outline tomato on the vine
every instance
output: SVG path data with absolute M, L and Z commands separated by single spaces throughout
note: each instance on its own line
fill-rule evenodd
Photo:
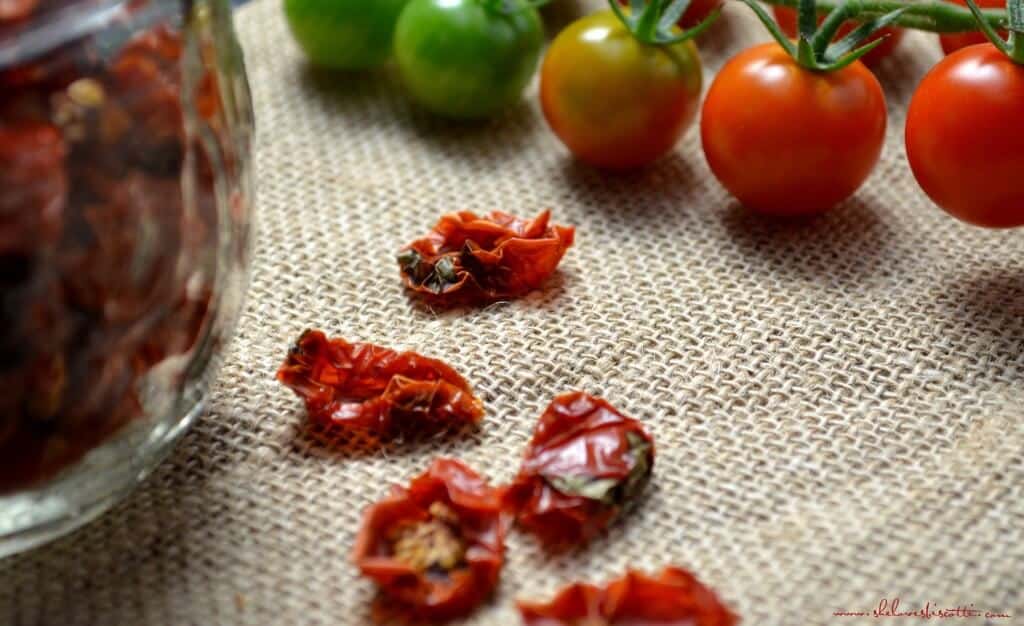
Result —
M 340 69 L 364 69 L 380 64 L 390 57 L 394 30 L 400 13 L 408 0 L 375 0 L 369 3 L 358 0 L 284 0 L 284 11 L 288 25 L 297 42 L 313 63 L 323 66 Z
M 875 66 L 894 52 L 898 46 L 904 35 L 904 31 L 898 28 L 888 27 L 880 30 L 866 41 L 870 42 L 884 38 L 883 42 L 860 59 L 869 66 Z M 798 29 L 798 19 L 796 10 L 788 6 L 772 5 L 773 13 L 782 31 L 789 37 L 796 37 Z M 852 21 L 848 21 L 841 26 L 836 35 L 835 39 L 839 39 L 847 35 L 856 28 L 858 24 Z M 819 20 L 819 25 L 824 19 L 824 15 Z
M 755 46 L 731 59 L 719 72 L 709 91 L 703 109 L 701 127 L 703 148 L 710 168 L 721 183 L 748 208 L 773 215 L 802 215 L 826 210 L 853 194 L 870 174 L 882 151 L 887 118 L 884 94 L 876 77 L 858 60 L 836 71 L 814 71 L 803 68 L 776 42 Z
M 962 48 L 972 45 L 988 42 L 987 38 L 979 31 L 956 33 L 947 33 L 941 34 L 939 38 L 941 46 L 945 54 L 950 54 Z M 975 4 L 982 8 L 1006 8 L 1006 0 L 975 0 Z M 947 0 L 962 6 L 967 6 L 966 0 Z
M 395 36 L 395 54 L 402 78 L 413 98 L 431 112 L 454 118 L 477 118 L 489 116 L 518 101 L 536 69 L 544 39 L 541 18 L 533 5 L 523 0 L 411 0 L 399 18 Z
M 612 11 L 602 11 L 584 17 L 569 26 L 551 44 L 541 68 L 540 96 L 543 112 L 552 130 L 581 161 L 605 169 L 630 169 L 648 164 L 669 152 L 695 117 L 702 84 L 701 61 L 692 40 L 660 46 L 641 43 Z
M 906 127 L 906 145 L 909 162 L 919 184 L 935 203 L 957 218 L 980 226 L 1007 227 L 1024 226 L 1024 65 L 1016 63 L 989 42 L 961 49 L 943 59 L 926 75 L 915 92 L 908 111 Z

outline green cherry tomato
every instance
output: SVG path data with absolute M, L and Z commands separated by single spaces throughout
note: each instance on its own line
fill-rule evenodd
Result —
M 364 69 L 381 64 L 390 57 L 395 26 L 401 12 L 409 0 L 284 0 L 284 10 L 287 22 L 296 41 L 313 63 L 327 67 L 339 69 Z
M 701 61 L 692 40 L 662 47 L 642 44 L 632 35 L 612 11 L 603 11 L 582 18 L 565 29 L 554 41 L 547 52 L 541 71 L 540 95 L 542 108 L 549 126 L 579 160 L 600 168 L 618 170 L 642 167 L 669 152 L 696 116 L 702 83 Z
M 522 0 L 511 0 L 511 11 L 506 12 L 501 8 L 507 3 L 500 0 L 411 0 L 399 18 L 395 36 L 395 55 L 402 78 L 413 98 L 431 112 L 454 118 L 476 118 L 487 117 L 518 101 L 536 69 L 543 41 L 543 27 L 537 10 Z

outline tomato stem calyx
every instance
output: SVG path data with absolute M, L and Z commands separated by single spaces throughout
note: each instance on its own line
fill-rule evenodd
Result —
M 841 25 L 859 14 L 861 3 L 854 1 L 840 3 L 819 26 L 817 20 L 818 8 L 815 0 L 798 0 L 798 36 L 795 44 L 782 31 L 778 24 L 756 0 L 742 0 L 757 16 L 783 49 L 795 59 L 799 65 L 811 71 L 827 72 L 840 70 L 861 58 L 883 42 L 884 36 L 865 44 L 877 31 L 896 21 L 907 9 L 903 7 L 866 21 L 838 41 L 833 41 Z
M 691 3 L 691 0 L 630 0 L 629 13 L 623 11 L 617 0 L 609 0 L 609 5 L 619 19 L 636 39 L 642 43 L 655 46 L 671 45 L 692 39 L 705 31 L 715 22 L 721 11 L 720 5 L 697 25 L 689 29 L 680 31 L 674 27 Z
M 979 28 L 989 41 L 1016 63 L 1024 65 L 1024 0 L 1008 0 L 1007 5 L 1008 19 L 1007 23 L 1009 34 L 1005 41 L 986 19 L 982 11 L 973 0 L 966 0 L 968 6 L 974 16 Z

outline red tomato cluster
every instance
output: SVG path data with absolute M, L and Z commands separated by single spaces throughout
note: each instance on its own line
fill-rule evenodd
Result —
M 722 185 L 747 208 L 770 215 L 793 216 L 821 213 L 851 197 L 871 174 L 880 157 L 886 136 L 887 108 L 882 86 L 866 66 L 877 64 L 896 49 L 904 33 L 900 28 L 884 27 L 867 41 L 883 40 L 861 60 L 831 72 L 807 69 L 777 42 L 753 47 L 736 55 L 717 73 L 703 104 L 700 129 L 703 151 L 710 169 Z M 549 126 L 579 160 L 600 168 L 615 170 L 643 167 L 669 153 L 695 118 L 701 92 L 702 64 L 693 40 L 658 45 L 640 36 L 613 11 L 586 16 L 568 27 L 552 43 L 541 69 L 540 102 Z M 905 133 L 911 168 L 922 188 L 938 205 L 960 219 L 983 226 L 1004 227 L 1024 225 L 1024 186 L 1017 180 L 1024 164 L 1024 97 L 1020 96 L 1024 70 L 978 33 L 942 34 L 941 45 L 948 54 L 970 44 L 982 44 L 942 61 L 921 84 L 910 108 Z M 719 3 L 709 0 L 692 3 L 678 23 L 692 28 Z M 796 11 L 775 5 L 774 12 L 782 32 L 796 36 Z M 1005 0 L 980 0 L 981 7 L 1005 7 Z M 836 41 L 854 30 L 854 22 L 841 25 Z

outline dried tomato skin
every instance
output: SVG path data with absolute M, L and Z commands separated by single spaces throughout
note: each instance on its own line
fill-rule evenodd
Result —
M 408 289 L 437 304 L 482 304 L 519 297 L 539 287 L 554 272 L 566 251 L 574 242 L 574 228 L 550 224 L 550 211 L 545 211 L 529 221 L 496 210 L 485 217 L 466 211 L 443 215 L 430 233 L 406 246 L 399 255 L 399 263 L 404 283 Z
M 582 392 L 571 392 L 556 397 L 541 417 L 524 457 L 520 471 L 506 493 L 506 508 L 515 515 L 519 525 L 532 532 L 549 545 L 559 547 L 586 542 L 602 531 L 644 487 L 652 472 L 654 461 L 654 444 L 652 438 L 638 421 L 622 414 L 605 401 Z
M 385 593 L 402 604 L 409 613 L 434 619 L 446 619 L 467 614 L 490 596 L 497 584 L 504 558 L 504 539 L 508 523 L 502 508 L 502 490 L 493 487 L 466 465 L 457 460 L 438 458 L 423 474 L 411 481 L 408 487 L 396 486 L 384 500 L 368 508 L 354 546 L 353 559 L 363 574 L 377 583 Z M 404 523 L 413 523 L 428 518 L 430 506 L 439 501 L 455 513 L 460 540 L 466 543 L 465 563 L 442 575 L 432 571 L 419 571 L 392 554 L 387 537 L 390 532 Z
M 604 588 L 584 583 L 573 584 L 561 590 L 550 603 L 531 603 L 519 602 L 518 606 L 524 626 L 573 626 L 584 623 L 604 624 L 608 626 L 648 626 L 655 624 L 662 626 L 735 626 L 740 621 L 717 597 L 713 591 L 702 584 L 690 572 L 674 567 L 666 567 L 656 578 L 631 569 L 623 577 L 607 584 Z
M 328 339 L 321 330 L 307 330 L 300 336 L 277 373 L 277 378 L 303 399 L 310 417 L 322 423 L 388 434 L 398 430 L 439 427 L 454 423 L 478 423 L 483 415 L 483 405 L 474 395 L 468 383 L 453 369 L 441 361 L 410 352 L 401 353 L 371 344 L 348 342 L 340 338 Z

